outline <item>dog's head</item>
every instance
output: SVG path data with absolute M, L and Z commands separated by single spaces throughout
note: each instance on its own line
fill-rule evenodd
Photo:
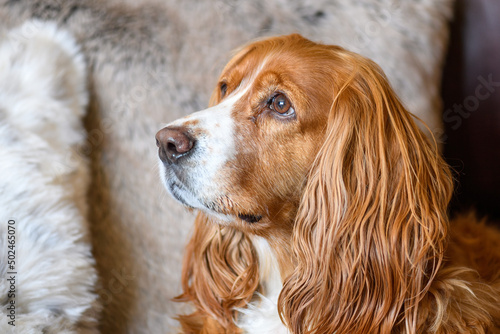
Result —
M 396 96 L 381 69 L 370 60 L 338 47 L 314 43 L 296 34 L 255 42 L 241 49 L 224 69 L 212 97 L 212 107 L 172 123 L 157 133 L 162 177 L 172 195 L 187 206 L 199 209 L 223 226 L 234 228 L 223 233 L 212 233 L 200 223 L 188 249 L 192 252 L 185 264 L 184 292 L 205 313 L 225 324 L 232 322 L 232 306 L 244 306 L 258 286 L 255 276 L 255 256 L 244 235 L 254 233 L 272 240 L 282 239 L 275 248 L 281 266 L 288 261 L 288 270 L 282 270 L 284 286 L 280 296 L 279 307 L 284 320 L 293 332 L 350 333 L 390 332 L 397 324 L 416 331 L 418 306 L 441 264 L 447 231 L 447 207 L 452 187 L 450 174 L 435 145 L 430 143 Z
M 334 97 L 334 77 L 330 69 L 335 68 L 340 60 L 332 58 L 338 48 L 315 44 L 297 35 L 292 35 L 253 43 L 241 49 L 223 70 L 211 100 L 212 107 L 171 123 L 157 134 L 162 178 L 171 194 L 185 205 L 201 210 L 223 222 L 244 228 L 253 223 L 253 229 L 266 229 L 274 222 L 294 219 L 308 171 L 323 142 L 330 110 Z

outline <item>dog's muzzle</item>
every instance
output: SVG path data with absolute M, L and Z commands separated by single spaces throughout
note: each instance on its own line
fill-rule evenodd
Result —
M 221 202 L 227 201 L 225 186 L 231 173 L 224 169 L 228 162 L 235 158 L 236 152 L 234 143 L 233 122 L 230 112 L 231 110 L 228 106 L 218 105 L 215 107 L 195 113 L 175 121 L 156 133 L 156 144 L 158 148 L 159 164 L 159 170 L 161 179 L 169 193 L 182 204 L 191 208 L 202 210 L 223 220 L 234 219 L 221 210 Z
M 188 129 L 183 126 L 174 126 L 170 125 L 160 130 L 156 135 L 156 144 L 158 148 L 158 154 L 161 161 L 160 176 L 164 182 L 165 186 L 172 196 L 184 205 L 193 208 L 198 208 L 202 207 L 201 203 L 190 189 L 187 181 L 190 177 L 186 169 L 188 169 L 182 161 L 186 159 L 193 154 L 195 143 L 194 138 L 188 134 Z

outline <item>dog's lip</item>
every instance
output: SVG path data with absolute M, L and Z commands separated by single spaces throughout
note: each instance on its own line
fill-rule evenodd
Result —
M 262 215 L 245 213 L 232 213 L 221 208 L 213 202 L 207 202 L 202 200 L 182 181 L 174 170 L 171 170 L 165 174 L 165 183 L 170 193 L 179 203 L 188 208 L 200 210 L 207 212 L 209 214 L 214 214 L 220 217 L 223 216 L 232 217 L 236 216 L 240 219 L 251 224 L 259 222 L 263 217 Z
M 252 224 L 255 223 L 259 222 L 262 218 L 262 216 L 260 215 L 244 214 L 240 213 L 239 215 L 238 213 L 238 218 L 240 218 L 242 220 Z
M 198 207 L 194 207 L 191 205 L 183 198 L 182 193 L 187 192 L 191 193 L 194 197 L 194 195 L 190 189 L 184 185 L 181 181 L 173 180 L 170 185 L 170 189 L 173 196 L 182 204 L 187 207 L 194 209 L 203 209 Z M 242 213 L 238 213 L 237 215 L 239 219 L 251 224 L 259 222 L 263 217 L 262 215 L 254 214 Z M 207 204 L 201 201 L 200 200 L 200 204 L 207 210 L 215 214 L 228 215 L 229 213 L 218 210 L 213 206 Z
M 178 201 L 183 205 L 190 208 L 194 208 L 192 205 L 188 204 L 184 198 L 181 195 L 182 192 L 186 191 L 186 188 L 182 186 L 182 185 L 175 181 L 171 181 L 173 182 L 169 182 L 169 186 L 170 192 L 174 198 Z
M 216 210 L 215 210 L 208 205 L 203 201 L 188 187 L 181 181 L 176 178 L 170 178 L 167 183 L 172 196 L 183 205 L 189 208 L 194 209 L 203 210 L 208 212 L 212 212 L 218 214 L 225 214 Z M 195 201 L 195 205 L 189 203 L 189 202 L 185 197 L 186 194 L 188 194 L 188 197 L 192 197 Z

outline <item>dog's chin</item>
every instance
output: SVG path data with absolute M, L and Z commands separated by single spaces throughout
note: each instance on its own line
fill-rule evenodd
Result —
M 208 215 L 214 218 L 219 222 L 225 225 L 234 221 L 235 217 L 232 215 L 219 212 L 209 208 L 213 206 L 203 204 L 191 191 L 178 182 L 171 182 L 168 187 L 169 191 L 174 198 L 182 204 L 187 207 L 191 209 L 197 209 L 202 211 Z M 241 214 L 236 215 L 239 219 L 251 224 L 259 222 L 263 217 L 259 215 Z
M 187 208 L 199 210 L 210 216 L 223 223 L 229 223 L 233 221 L 235 217 L 229 214 L 218 212 L 213 210 L 214 205 L 208 205 L 203 201 L 192 191 L 173 175 L 169 175 L 163 174 L 162 179 L 165 186 L 171 196 Z
M 212 204 L 218 201 L 206 201 L 201 199 L 200 196 L 193 191 L 187 186 L 177 177 L 176 173 L 171 170 L 167 169 L 160 163 L 160 176 L 164 185 L 172 197 L 182 204 L 184 206 L 190 209 L 200 210 L 209 216 L 214 218 L 219 222 L 225 225 L 225 224 L 233 222 L 237 219 L 244 221 L 251 224 L 259 222 L 262 218 L 262 215 L 257 215 L 245 213 L 231 214 L 217 211 L 218 205 Z
M 188 190 L 184 187 L 178 182 L 171 180 L 166 181 L 168 191 L 172 196 L 175 199 L 183 205 L 189 208 L 194 209 L 201 209 L 201 202 Z

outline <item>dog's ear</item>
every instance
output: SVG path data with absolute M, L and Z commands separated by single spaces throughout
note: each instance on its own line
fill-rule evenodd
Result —
M 286 281 L 280 297 L 279 306 L 283 320 L 294 333 L 388 333 L 401 326 L 408 332 L 415 333 L 418 321 L 417 316 L 419 302 L 425 295 L 442 262 L 447 232 L 447 207 L 452 191 L 452 180 L 448 168 L 440 156 L 435 143 L 431 144 L 398 99 L 381 70 L 376 64 L 362 57 L 340 49 L 333 49 L 332 53 L 337 62 L 332 70 L 337 87 L 333 88 L 334 101 L 331 108 L 324 142 L 311 169 L 296 220 L 293 245 L 297 261 L 297 268 Z
M 239 329 L 233 324 L 236 317 L 234 309 L 244 307 L 250 300 L 257 289 L 259 283 L 258 262 L 256 252 L 251 241 L 245 234 L 230 227 L 224 227 L 208 218 L 205 214 L 199 213 L 195 221 L 194 232 L 186 250 L 183 266 L 182 277 L 183 294 L 175 299 L 179 301 L 189 301 L 194 303 L 197 311 L 191 315 L 178 317 L 186 333 L 238 333 Z

